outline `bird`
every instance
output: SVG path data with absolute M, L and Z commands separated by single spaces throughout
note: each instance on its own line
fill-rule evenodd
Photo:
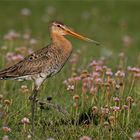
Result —
M 38 93 L 41 86 L 46 79 L 53 76 L 59 72 L 60 72 L 63 67 L 69 58 L 72 52 L 72 46 L 71 42 L 67 39 L 66 40 L 65 35 L 70 35 L 79 39 L 87 41 L 93 43 L 97 45 L 100 45 L 100 43 L 77 33 L 73 31 L 65 25 L 62 23 L 58 21 L 53 21 L 49 23 L 49 28 L 50 44 L 45 47 L 40 49 L 25 57 L 24 59 L 13 65 L 0 71 L 0 80 L 16 80 L 20 81 L 25 80 L 31 80 L 33 84 L 33 87 L 31 95 L 29 98 L 31 102 L 31 123 L 32 127 L 31 129 L 32 135 L 34 135 L 35 127 L 34 121 L 35 119 L 35 106 L 37 94 Z

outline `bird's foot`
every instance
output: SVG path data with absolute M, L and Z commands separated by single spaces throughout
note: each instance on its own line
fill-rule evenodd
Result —
M 36 98 L 38 90 L 34 89 L 31 95 L 30 97 L 29 95 L 29 99 L 30 101 L 34 101 Z

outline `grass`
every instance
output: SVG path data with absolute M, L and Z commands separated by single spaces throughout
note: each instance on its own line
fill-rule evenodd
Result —
M 72 56 L 61 72 L 54 77 L 47 80 L 42 87 L 38 96 L 38 107 L 36 117 L 36 131 L 35 140 L 45 140 L 48 138 L 53 138 L 57 140 L 77 140 L 83 136 L 88 136 L 95 140 L 116 140 L 120 139 L 127 140 L 132 138 L 133 133 L 139 131 L 140 125 L 140 110 L 139 112 L 140 98 L 139 77 L 135 75 L 139 73 L 140 62 L 140 56 L 139 47 L 140 43 L 139 38 L 140 34 L 139 30 L 139 10 L 140 2 L 128 0 L 126 1 L 79 1 L 31 1 L 0 1 L 0 28 L 0 65 L 1 69 L 15 63 L 28 54 L 32 50 L 36 50 L 49 44 L 48 27 L 48 22 L 51 20 L 58 20 L 62 21 L 67 25 L 73 28 L 79 33 L 83 34 L 102 43 L 102 47 L 96 47 L 91 44 L 68 37 L 67 38 L 72 42 L 74 51 Z M 30 139 L 30 135 L 31 125 L 27 123 L 22 124 L 21 121 L 25 116 L 30 121 L 31 115 L 29 98 L 32 86 L 30 81 L 23 82 L 11 81 L 0 81 L 0 87 L 1 91 L 0 96 L 0 128 L 1 126 L 0 136 L 1 140 L 6 135 L 11 139 L 21 140 Z M 4 39 L 4 36 L 8 34 L 12 28 L 20 36 L 13 39 Z M 27 14 L 29 8 L 29 15 L 25 16 L 21 14 L 21 9 L 27 8 Z M 109 76 L 106 72 L 112 71 L 113 76 Z M 48 97 L 52 97 L 52 101 L 47 101 Z M 9 52 L 15 53 L 11 56 L 9 58 Z M 75 77 L 80 78 L 78 82 L 75 81 Z M 121 75 L 125 74 L 124 78 L 119 75 L 119 70 Z M 130 65 L 131 69 L 127 70 Z M 92 65 L 96 62 L 96 66 Z M 98 73 L 98 76 L 93 77 Z M 138 70 L 134 69 L 135 66 Z

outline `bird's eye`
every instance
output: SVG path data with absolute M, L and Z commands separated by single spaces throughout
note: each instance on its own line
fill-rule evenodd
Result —
M 58 23 L 57 27 L 61 27 Z

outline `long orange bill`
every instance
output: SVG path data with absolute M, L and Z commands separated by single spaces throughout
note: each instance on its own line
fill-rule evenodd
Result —
M 83 40 L 94 43 L 94 44 L 99 45 L 100 45 L 100 43 L 91 39 L 78 34 L 79 33 L 76 33 L 68 29 L 66 29 L 66 31 L 68 34 L 80 39 Z

